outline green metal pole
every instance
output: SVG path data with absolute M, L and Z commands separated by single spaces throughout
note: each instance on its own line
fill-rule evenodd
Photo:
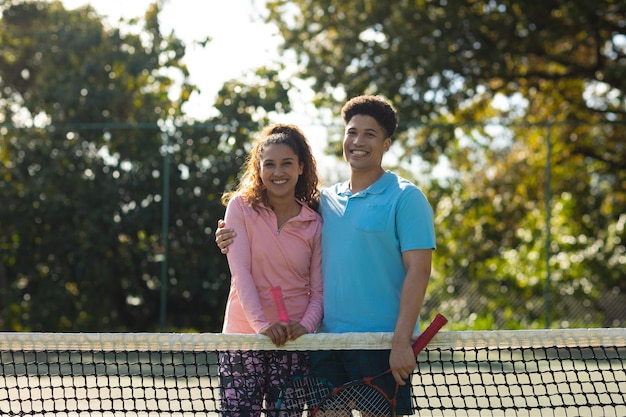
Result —
M 545 328 L 550 328 L 551 324 L 551 269 L 550 265 L 551 253 L 551 201 L 552 197 L 551 180 L 551 172 L 552 142 L 551 138 L 552 130 L 552 125 L 548 125 L 547 140 L 547 150 L 545 174 L 545 205 L 546 213 L 545 226 L 546 230 L 545 245 L 545 265 L 546 271 L 545 292 L 544 296 L 545 300 Z
M 160 314 L 160 327 L 162 332 L 165 331 L 166 324 L 167 296 L 167 281 L 168 267 L 169 245 L 168 239 L 169 219 L 169 188 L 170 178 L 169 155 L 169 134 L 165 134 L 165 141 L 163 161 L 163 185 L 162 208 L 162 237 L 163 257 L 161 263 L 161 281 Z

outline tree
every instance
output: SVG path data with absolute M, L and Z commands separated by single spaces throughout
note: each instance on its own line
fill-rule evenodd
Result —
M 586 82 L 598 87 L 594 99 L 582 103 L 586 116 L 611 121 L 624 117 L 624 62 L 626 29 L 623 24 L 626 5 L 610 0 L 598 2 L 558 0 L 531 5 L 522 1 L 507 1 L 499 4 L 487 1 L 432 1 L 402 2 L 297 0 L 293 1 L 278 0 L 268 2 L 269 21 L 277 24 L 284 39 L 284 49 L 294 49 L 303 67 L 303 75 L 314 80 L 313 88 L 320 103 L 337 105 L 332 96 L 339 90 L 349 97 L 367 92 L 383 94 L 395 103 L 406 128 L 416 123 L 438 122 L 477 101 L 488 103 L 500 94 L 509 97 L 518 93 L 528 99 L 552 90 L 567 91 L 573 82 Z M 435 157 L 449 145 L 449 135 L 429 135 L 417 148 L 420 154 Z M 624 170 L 623 153 L 612 163 Z M 464 114 L 473 121 L 471 111 Z
M 172 185 L 172 209 L 170 239 L 171 287 L 168 306 L 168 321 L 178 328 L 189 328 L 216 331 L 221 330 L 224 308 L 230 284 L 230 275 L 226 259 L 219 251 L 214 242 L 213 229 L 219 218 L 223 218 L 224 208 L 220 202 L 222 192 L 236 183 L 238 174 L 251 145 L 250 138 L 255 135 L 260 126 L 267 124 L 270 113 L 289 112 L 291 108 L 287 94 L 290 86 L 276 82 L 277 69 L 259 68 L 247 84 L 235 80 L 227 82 L 218 93 L 218 99 L 215 105 L 218 115 L 213 118 L 180 126 L 171 137 L 172 155 L 172 166 L 183 170 Z
M 268 112 L 288 110 L 285 85 L 261 82 L 243 87 L 234 81 L 225 85 L 216 104 L 219 115 L 202 121 L 188 121 L 181 109 L 193 90 L 184 61 L 185 45 L 173 35 L 163 36 L 158 23 L 159 3 L 152 4 L 144 18 L 121 23 L 125 28 L 107 28 L 91 6 L 67 11 L 59 1 L 5 1 L 0 4 L 0 130 L 0 252 L 0 292 L 0 327 L 12 330 L 56 331 L 145 331 L 158 329 L 161 303 L 161 270 L 166 243 L 169 254 L 165 278 L 167 299 L 167 329 L 219 330 L 229 283 L 227 262 L 212 242 L 212 228 L 225 210 L 218 201 L 225 186 L 235 181 L 250 137 L 267 119 Z M 166 240 L 162 233 L 164 199 L 169 196 Z M 272 70 L 259 70 L 259 79 L 271 79 Z M 183 81 L 172 95 L 175 78 Z M 166 163 L 172 178 L 165 182 Z
M 453 321 L 477 328 L 544 326 L 555 320 L 558 325 L 616 325 L 624 320 L 612 316 L 602 301 L 609 292 L 626 293 L 625 270 L 618 262 L 625 250 L 624 242 L 615 235 L 623 230 L 626 190 L 626 103 L 626 25 L 626 5 L 616 1 L 577 1 L 557 0 L 533 4 L 522 1 L 429 1 L 401 2 L 301 0 L 289 1 L 268 1 L 268 21 L 277 24 L 284 39 L 283 49 L 296 51 L 303 78 L 312 79 L 318 105 L 339 108 L 344 98 L 366 93 L 380 94 L 390 99 L 399 110 L 401 125 L 396 140 L 404 166 L 416 159 L 426 161 L 425 173 L 441 162 L 449 163 L 447 177 L 431 178 L 430 195 L 438 215 L 439 247 L 436 254 L 432 292 L 435 306 L 444 300 L 454 314 Z M 571 313 L 543 311 L 546 285 L 552 286 L 553 304 L 579 296 L 593 313 L 572 319 Z M 481 290 L 482 301 L 470 306 L 462 292 L 469 287 Z M 551 242 L 545 232 L 546 201 L 553 210 Z M 552 146 L 550 179 L 544 176 L 549 138 Z M 546 282 L 550 264 L 553 282 Z
M 8 327 L 14 329 L 54 330 L 95 328 L 110 329 L 122 324 L 134 328 L 145 326 L 145 318 L 126 302 L 128 293 L 141 283 L 141 272 L 149 258 L 144 254 L 158 232 L 153 220 L 160 218 L 158 204 L 148 204 L 140 210 L 141 202 L 149 202 L 159 194 L 160 180 L 151 173 L 160 168 L 162 136 L 156 121 L 178 112 L 185 95 L 177 104 L 166 95 L 173 80 L 160 74 L 161 68 L 171 67 L 186 72 L 180 60 L 185 49 L 175 38 L 163 39 L 154 18 L 158 13 L 156 5 L 148 11 L 145 32 L 149 36 L 145 44 L 139 34 L 123 35 L 118 29 L 107 30 L 90 7 L 67 12 L 59 2 L 16 2 L 8 4 L 0 21 L 2 102 L 2 114 L 11 127 L 3 137 L 3 146 L 11 155 L 12 163 L 3 166 L 3 224 L 3 262 L 7 266 L 10 281 L 3 305 Z M 135 239 L 143 240 L 144 248 L 131 247 L 126 243 Z M 194 88 L 184 82 L 182 94 L 188 94 Z M 118 122 L 126 123 L 127 129 L 115 129 Z M 138 123 L 145 123 L 142 129 L 133 128 Z M 166 56 L 165 65 L 158 63 Z

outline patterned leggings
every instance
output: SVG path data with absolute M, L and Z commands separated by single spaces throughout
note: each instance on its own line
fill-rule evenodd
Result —
M 278 416 L 276 409 L 276 404 L 282 385 L 297 375 L 303 376 L 310 374 L 309 361 L 309 354 L 305 352 L 265 351 L 229 351 L 220 353 L 219 361 L 220 389 L 220 408 L 222 417 L 259 417 L 262 410 L 267 410 L 267 416 Z

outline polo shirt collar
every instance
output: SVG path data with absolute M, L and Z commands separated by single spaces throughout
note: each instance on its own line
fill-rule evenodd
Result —
M 358 193 L 359 196 L 365 196 L 368 194 L 380 194 L 384 192 L 384 191 L 393 180 L 393 175 L 389 171 L 385 171 L 381 177 L 375 182 L 365 189 Z M 341 195 L 352 195 L 349 186 L 349 180 L 342 183 L 338 185 L 338 193 Z

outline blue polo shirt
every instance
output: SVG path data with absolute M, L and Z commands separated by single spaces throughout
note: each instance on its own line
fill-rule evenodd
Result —
M 393 332 L 398 317 L 401 291 L 406 272 L 402 260 L 402 252 L 417 249 L 432 249 L 436 247 L 432 208 L 422 191 L 416 185 L 387 170 L 382 177 L 365 190 L 353 195 L 349 189 L 349 182 L 340 183 L 321 191 L 320 210 L 323 218 L 322 237 L 322 267 L 324 286 L 324 317 L 320 331 L 333 333 L 356 332 Z M 415 329 L 419 332 L 419 321 Z

